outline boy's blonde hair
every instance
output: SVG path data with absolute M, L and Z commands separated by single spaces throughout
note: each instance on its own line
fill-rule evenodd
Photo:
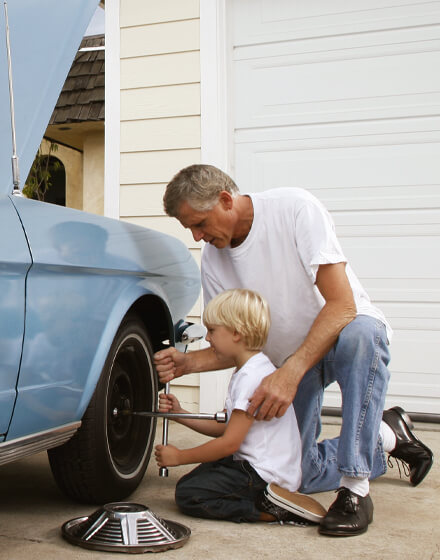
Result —
M 243 289 L 231 289 L 221 293 L 211 300 L 206 307 L 203 314 L 203 322 L 207 325 L 214 325 L 223 326 L 231 330 L 236 331 L 241 335 L 248 350 L 261 350 L 267 341 L 270 325 L 270 314 L 269 307 L 265 299 L 261 295 L 254 291 Z

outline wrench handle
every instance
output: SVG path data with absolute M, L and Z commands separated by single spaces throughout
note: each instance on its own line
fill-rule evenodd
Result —
M 169 422 L 168 418 L 165 417 L 163 420 L 163 426 L 162 445 L 166 446 L 168 442 L 168 426 Z M 160 477 L 167 477 L 168 475 L 168 469 L 165 465 L 165 467 L 160 467 L 159 474 Z M 170 387 L 169 383 L 166 383 L 164 390 L 164 394 L 169 394 L 170 392 Z

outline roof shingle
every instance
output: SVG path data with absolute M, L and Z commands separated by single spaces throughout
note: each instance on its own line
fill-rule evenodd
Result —
M 105 50 L 95 50 L 81 51 L 81 48 L 96 48 L 105 46 L 105 35 L 96 35 L 84 38 L 77 53 L 50 120 L 49 125 L 89 121 L 103 121 L 105 112 Z

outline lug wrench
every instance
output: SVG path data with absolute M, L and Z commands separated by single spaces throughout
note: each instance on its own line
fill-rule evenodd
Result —
M 162 445 L 166 446 L 168 441 L 168 427 L 169 419 L 177 418 L 200 419 L 214 420 L 220 423 L 227 423 L 227 413 L 223 411 L 212 414 L 202 413 L 181 413 L 146 411 L 148 412 L 130 412 L 133 415 L 148 417 L 160 417 L 164 418 L 163 425 Z M 161 467 L 159 471 L 159 476 L 164 477 L 168 476 L 168 467 Z M 169 394 L 169 382 L 165 386 L 164 393 Z
M 161 417 L 165 419 L 181 418 L 194 419 L 199 419 L 214 420 L 220 423 L 225 423 L 227 420 L 227 413 L 223 411 L 214 414 L 202 413 L 192 413 L 184 412 L 186 413 L 159 412 L 155 412 L 132 412 L 129 414 L 134 415 L 148 417 Z
M 190 323 L 180 322 L 177 337 L 177 341 L 185 345 L 185 353 L 188 345 L 202 338 L 206 334 L 206 329 L 200 325 Z M 161 416 L 164 418 L 163 425 L 162 445 L 166 446 L 168 439 L 168 418 L 173 416 L 172 412 L 168 414 L 160 413 L 133 413 L 136 414 L 141 414 L 145 416 Z M 164 477 L 168 477 L 168 471 L 167 467 L 161 467 L 159 471 L 159 476 Z M 165 384 L 164 394 L 169 394 L 170 389 L 169 382 Z M 189 418 L 194 416 L 190 415 L 185 417 Z M 224 421 L 226 423 L 226 416 Z

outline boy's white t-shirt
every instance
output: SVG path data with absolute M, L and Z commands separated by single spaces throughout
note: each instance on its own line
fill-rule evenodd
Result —
M 299 488 L 301 481 L 301 444 L 299 431 L 293 406 L 292 404 L 281 418 L 275 418 L 269 421 L 254 421 L 240 448 L 233 456 L 235 460 L 247 460 L 263 479 L 268 483 L 273 482 L 293 492 Z M 235 371 L 231 378 L 225 403 L 228 416 L 236 409 L 246 411 L 249 405 L 249 400 L 264 377 L 273 372 L 276 368 L 266 355 L 260 352 L 249 359 L 243 367 Z
M 272 323 L 267 344 L 263 350 L 278 368 L 301 345 L 325 302 L 315 284 L 317 271 L 320 265 L 342 262 L 346 263 L 346 271 L 353 293 L 358 313 L 372 316 L 383 322 L 387 328 L 387 334 L 390 341 L 392 332 L 381 311 L 372 305 L 368 296 L 350 267 L 337 239 L 333 222 L 325 207 L 310 192 L 297 188 L 281 188 L 247 195 L 252 199 L 254 214 L 252 227 L 245 241 L 235 248 L 227 247 L 220 250 L 206 243 L 202 257 L 202 280 L 205 304 L 225 289 L 240 288 L 255 290 L 265 297 L 270 307 Z

